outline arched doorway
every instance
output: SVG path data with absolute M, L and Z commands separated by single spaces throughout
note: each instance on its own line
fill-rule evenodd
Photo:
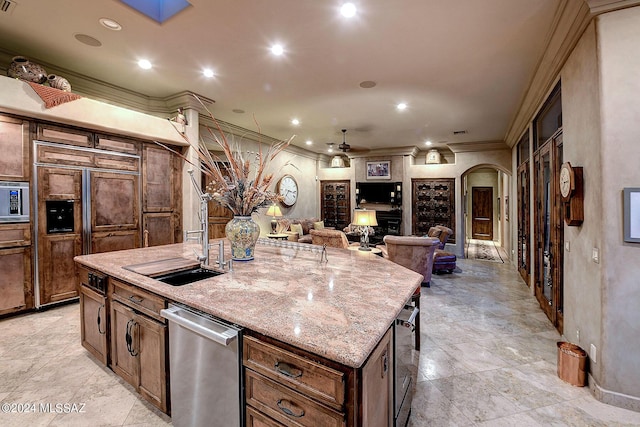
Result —
M 481 244 L 493 246 L 498 251 L 497 255 L 502 262 L 508 262 L 511 258 L 511 231 L 510 204 L 511 172 L 497 165 L 489 164 L 479 164 L 465 171 L 461 176 L 462 214 L 462 219 L 461 223 L 463 230 L 465 257 L 469 257 L 471 244 Z M 476 251 L 471 251 L 472 258 Z

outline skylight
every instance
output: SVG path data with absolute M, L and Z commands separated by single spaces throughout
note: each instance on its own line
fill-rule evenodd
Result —
M 124 3 L 140 12 L 161 24 L 173 16 L 190 6 L 189 2 L 185 0 L 120 0 Z

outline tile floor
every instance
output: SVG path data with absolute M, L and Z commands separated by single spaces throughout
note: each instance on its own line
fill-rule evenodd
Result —
M 561 338 L 548 321 L 513 268 L 507 264 L 467 260 L 458 260 L 459 273 L 434 276 L 431 288 L 423 288 L 422 305 L 422 347 L 419 373 L 410 426 L 625 426 L 640 425 L 640 414 L 600 403 L 594 399 L 586 388 L 575 388 L 558 379 L 556 373 L 557 341 Z M 89 356 L 79 343 L 79 309 L 76 303 L 36 313 L 0 320 L 0 408 L 17 409 L 21 405 L 21 413 L 0 411 L 0 426 L 171 426 L 171 420 L 140 399 L 133 389 Z M 57 413 L 55 404 L 70 404 Z

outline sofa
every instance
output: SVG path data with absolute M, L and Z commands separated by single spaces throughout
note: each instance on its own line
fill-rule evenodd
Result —
M 281 234 L 288 234 L 288 241 L 293 241 L 301 243 L 312 243 L 312 238 L 309 232 L 312 229 L 325 229 L 323 222 L 318 218 L 301 218 L 297 219 L 287 218 L 282 218 L 278 220 L 277 232 Z

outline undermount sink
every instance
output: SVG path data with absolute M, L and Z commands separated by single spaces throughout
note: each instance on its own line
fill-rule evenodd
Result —
M 157 277 L 154 279 L 173 286 L 181 286 L 202 280 L 223 274 L 225 273 L 217 271 L 201 268 L 195 268 L 176 272 Z

